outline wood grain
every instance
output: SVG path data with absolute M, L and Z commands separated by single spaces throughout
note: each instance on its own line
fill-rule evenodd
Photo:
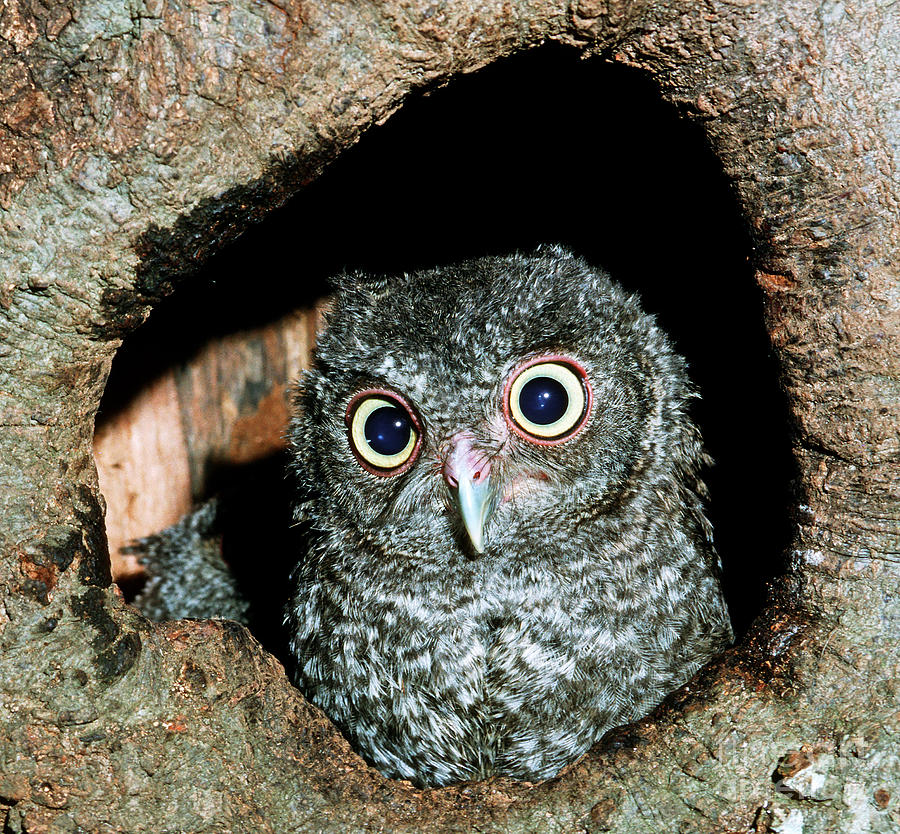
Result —
M 93 442 L 101 489 L 107 504 L 106 523 L 114 577 L 119 581 L 134 579 L 143 572 L 135 557 L 122 551 L 130 542 L 169 526 L 218 489 L 232 471 L 280 452 L 285 449 L 291 387 L 309 360 L 323 305 L 309 309 L 293 311 L 270 323 L 211 339 L 184 364 L 174 364 L 141 386 L 125 405 L 98 421 Z

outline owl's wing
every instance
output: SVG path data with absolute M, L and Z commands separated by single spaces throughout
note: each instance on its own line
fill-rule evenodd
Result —
M 148 582 L 132 603 L 148 618 L 158 621 L 188 618 L 219 618 L 235 620 L 244 624 L 248 622 L 249 602 L 242 593 L 234 576 L 222 557 L 222 538 L 220 530 L 220 501 L 214 498 L 167 529 L 136 542 L 127 551 L 139 554 L 141 563 L 147 570 Z

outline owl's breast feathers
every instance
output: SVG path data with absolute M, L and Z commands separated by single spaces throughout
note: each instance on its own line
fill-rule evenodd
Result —
M 385 774 L 423 785 L 440 785 L 498 774 L 529 780 L 546 779 L 589 748 L 607 730 L 643 715 L 730 641 L 730 628 L 715 576 L 709 573 L 700 554 L 668 553 L 646 550 L 638 559 L 618 560 L 623 542 L 601 547 L 587 524 L 571 532 L 566 550 L 580 549 L 580 557 L 557 560 L 546 554 L 487 554 L 475 559 L 455 554 L 442 565 L 429 562 L 400 566 L 377 553 L 335 554 L 332 569 L 315 571 L 297 590 L 292 618 L 298 681 L 308 696 L 331 716 L 360 751 Z M 539 570 L 539 564 L 553 565 L 553 571 Z

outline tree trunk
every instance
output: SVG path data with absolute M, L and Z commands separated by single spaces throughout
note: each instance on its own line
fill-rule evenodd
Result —
M 412 831 L 893 831 L 900 825 L 900 596 L 900 289 L 898 285 L 900 152 L 900 18 L 891 4 L 761 0 L 521 2 L 266 4 L 243 0 L 228 4 L 7 1 L 0 13 L 0 454 L 0 808 L 9 831 Z M 365 766 L 326 719 L 289 684 L 280 665 L 240 627 L 223 621 L 150 624 L 123 602 L 111 584 L 100 491 L 91 451 L 94 419 L 114 351 L 150 308 L 216 250 L 316 176 L 369 126 L 383 121 L 412 93 L 550 39 L 649 71 L 667 98 L 701 124 L 734 185 L 753 234 L 754 266 L 795 429 L 795 532 L 788 572 L 776 581 L 768 607 L 744 640 L 649 718 L 612 736 L 552 781 L 537 786 L 501 780 L 424 792 L 383 778 Z

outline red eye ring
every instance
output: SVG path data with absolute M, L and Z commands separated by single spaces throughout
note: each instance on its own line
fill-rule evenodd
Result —
M 508 376 L 503 390 L 503 413 L 508 424 L 514 433 L 533 444 L 543 446 L 554 446 L 569 441 L 582 430 L 587 423 L 592 410 L 593 392 L 585 368 L 578 362 L 567 356 L 559 354 L 547 354 L 533 357 L 518 364 Z M 559 365 L 568 370 L 580 381 L 584 396 L 584 403 L 580 416 L 574 425 L 559 436 L 549 437 L 542 437 L 527 431 L 516 421 L 511 408 L 511 396 L 515 382 L 530 368 L 543 364 Z
M 394 391 L 384 388 L 365 388 L 352 396 L 345 411 L 344 421 L 347 428 L 347 438 L 348 444 L 356 460 L 364 470 L 377 477 L 393 477 L 407 471 L 417 459 L 423 442 L 422 424 L 418 416 L 406 399 Z M 378 399 L 403 408 L 410 420 L 413 437 L 411 439 L 412 449 L 403 450 L 404 458 L 397 466 L 379 466 L 366 458 L 357 445 L 356 436 L 359 432 L 354 420 L 360 408 L 366 401 Z

